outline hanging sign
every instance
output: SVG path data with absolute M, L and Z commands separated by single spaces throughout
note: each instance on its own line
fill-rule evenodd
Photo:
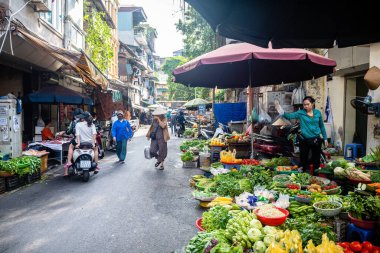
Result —
M 206 105 L 199 105 L 198 108 L 198 114 L 200 115 L 204 115 L 206 111 Z

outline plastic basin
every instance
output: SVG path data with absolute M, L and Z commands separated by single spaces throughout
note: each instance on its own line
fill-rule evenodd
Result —
M 266 225 L 271 226 L 279 226 L 283 224 L 286 220 L 289 214 L 289 213 L 286 209 L 274 207 L 277 209 L 283 213 L 284 213 L 284 216 L 282 217 L 276 218 L 272 218 L 259 215 L 258 213 L 260 209 L 261 208 L 256 209 L 255 212 L 256 215 L 260 222 Z
M 317 212 L 326 217 L 332 217 L 339 214 L 341 212 L 342 208 L 342 204 L 338 203 L 339 202 L 329 201 L 321 201 L 314 203 L 313 206 L 316 212 Z M 323 209 L 317 206 L 321 203 L 332 203 L 337 205 L 338 206 L 337 208 L 329 209 Z
M 352 223 L 356 226 L 360 228 L 367 229 L 374 229 L 376 226 L 376 221 L 368 221 L 355 218 L 350 215 L 350 213 L 349 212 L 348 216 Z
M 195 223 L 195 224 L 199 231 L 205 231 L 205 230 L 202 226 L 202 218 L 198 218 Z

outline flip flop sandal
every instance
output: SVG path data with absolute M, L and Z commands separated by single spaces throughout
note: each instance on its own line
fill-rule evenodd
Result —
M 160 162 L 156 162 L 155 165 L 155 167 L 157 167 L 162 163 Z
M 160 170 L 164 170 L 164 166 L 162 164 L 159 169 Z
M 94 171 L 94 174 L 98 174 L 100 170 L 100 168 L 96 168 Z

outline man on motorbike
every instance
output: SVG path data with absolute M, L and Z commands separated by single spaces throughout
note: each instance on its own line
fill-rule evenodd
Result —
M 97 130 L 96 132 L 95 124 L 93 124 L 93 118 L 92 118 L 90 113 L 85 111 L 82 115 L 84 121 L 77 123 L 75 135 L 76 135 L 76 148 L 79 148 L 82 143 L 91 143 L 94 151 L 94 162 L 98 164 L 98 150 L 96 140 Z M 94 175 L 98 173 L 100 169 L 98 165 L 94 172 Z

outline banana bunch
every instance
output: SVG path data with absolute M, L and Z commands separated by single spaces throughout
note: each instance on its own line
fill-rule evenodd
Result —
M 233 203 L 233 199 L 228 197 L 217 197 L 208 204 L 208 207 L 213 207 L 217 205 L 221 205 L 223 206 L 228 205 L 232 205 Z

